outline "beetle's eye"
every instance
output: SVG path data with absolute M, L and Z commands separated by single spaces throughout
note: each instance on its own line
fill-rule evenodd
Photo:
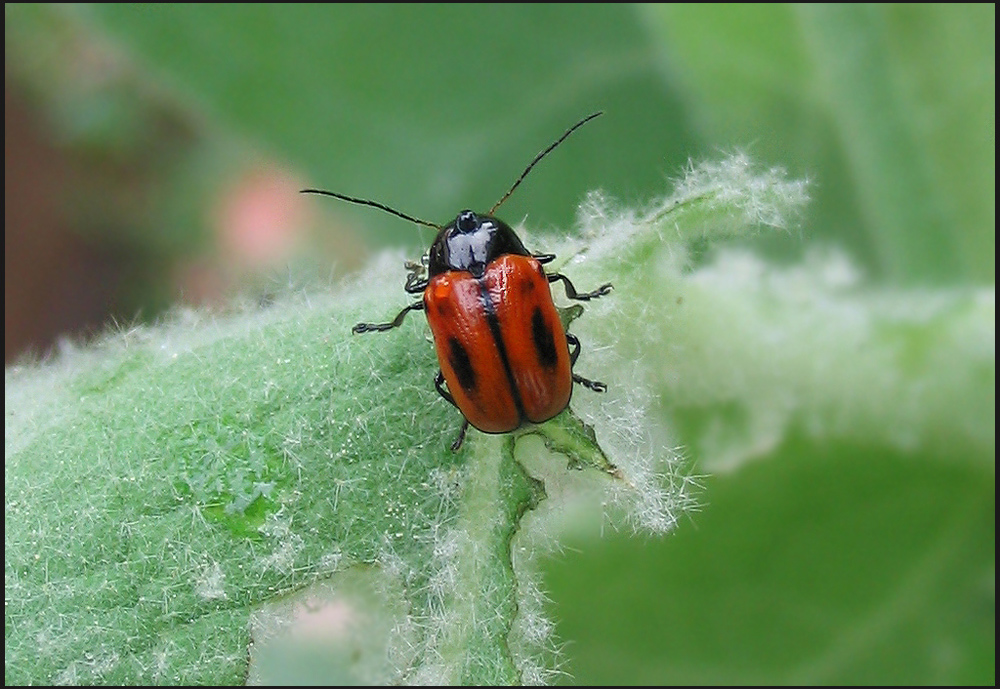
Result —
M 458 216 L 456 222 L 456 226 L 459 231 L 463 233 L 467 233 L 472 232 L 477 229 L 479 223 L 476 214 L 471 211 L 463 211 Z

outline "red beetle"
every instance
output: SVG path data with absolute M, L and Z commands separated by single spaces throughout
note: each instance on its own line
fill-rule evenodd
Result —
M 565 275 L 544 272 L 543 264 L 553 261 L 555 255 L 529 253 L 511 227 L 492 214 L 512 193 L 535 165 L 580 126 L 603 113 L 597 112 L 581 120 L 535 157 L 510 189 L 486 215 L 463 209 L 449 225 L 441 226 L 414 218 L 380 203 L 316 189 L 302 190 L 380 209 L 409 221 L 439 230 L 429 250 L 426 278 L 415 267 L 404 284 L 407 293 L 423 295 L 422 299 L 403 309 L 390 323 L 359 323 L 352 328 L 354 333 L 384 331 L 400 326 L 409 311 L 424 310 L 434 338 L 440 369 L 435 379 L 436 390 L 463 414 L 465 421 L 451 449 L 456 450 L 462 445 L 469 423 L 485 433 L 503 433 L 515 430 L 525 422 L 541 423 L 559 414 L 569 403 L 574 381 L 600 393 L 607 389 L 603 383 L 589 380 L 571 372 L 580 352 L 580 340 L 563 329 L 548 283 L 562 281 L 569 299 L 585 301 L 610 293 L 611 283 L 591 292 L 579 293 Z

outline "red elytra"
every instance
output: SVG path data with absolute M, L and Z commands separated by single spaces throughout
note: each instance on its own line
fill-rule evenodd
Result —
M 568 345 L 541 263 L 534 257 L 506 254 L 492 261 L 478 280 L 466 272 L 448 271 L 432 278 L 424 292 L 424 308 L 432 331 L 443 376 L 455 404 L 472 425 L 483 432 L 500 433 L 516 430 L 524 421 L 539 423 L 550 419 L 566 407 L 571 396 L 572 376 Z

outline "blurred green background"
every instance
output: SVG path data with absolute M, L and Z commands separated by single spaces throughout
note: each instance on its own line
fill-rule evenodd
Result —
M 686 164 L 738 148 L 811 181 L 812 202 L 799 230 L 751 241 L 776 263 L 794 263 L 813 246 L 840 247 L 862 269 L 873 289 L 958 289 L 995 286 L 995 5 L 252 5 L 5 5 L 5 361 L 50 349 L 63 335 L 86 336 L 107 326 L 153 319 L 172 303 L 221 305 L 240 293 L 263 298 L 292 284 L 330 281 L 359 268 L 379 246 L 406 246 L 415 258 L 429 242 L 430 232 L 369 209 L 302 197 L 295 190 L 315 186 L 378 200 L 429 221 L 445 222 L 460 208 L 490 208 L 534 154 L 577 119 L 598 109 L 606 113 L 539 166 L 505 205 L 502 217 L 546 231 L 568 231 L 584 193 L 597 187 L 630 206 L 661 196 Z M 813 440 L 789 437 L 775 450 L 731 472 L 705 479 L 704 507 L 663 540 L 618 533 L 571 535 L 562 553 L 546 561 L 544 578 L 570 681 L 583 684 L 764 683 L 995 683 L 995 458 L 969 457 L 969 448 L 903 451 L 846 439 L 821 447 Z

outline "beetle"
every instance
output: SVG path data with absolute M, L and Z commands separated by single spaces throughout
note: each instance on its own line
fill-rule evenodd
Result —
M 581 349 L 579 338 L 564 330 L 552 298 L 550 283 L 562 282 L 568 299 L 584 302 L 610 293 L 610 282 L 591 292 L 578 292 L 570 280 L 558 272 L 547 273 L 543 266 L 556 258 L 554 254 L 529 252 L 511 227 L 493 215 L 539 161 L 579 128 L 603 113 L 595 112 L 566 130 L 561 137 L 539 153 L 487 214 L 462 209 L 451 223 L 443 226 L 421 220 L 377 202 L 319 189 L 304 189 L 302 193 L 320 194 L 379 209 L 409 221 L 438 231 L 426 257 L 426 276 L 422 266 L 411 265 L 404 288 L 407 293 L 423 297 L 401 310 L 391 322 L 356 324 L 351 331 L 355 334 L 386 331 L 400 326 L 409 312 L 424 310 L 433 338 L 440 368 L 435 378 L 436 391 L 463 414 L 463 424 L 451 450 L 459 450 L 470 424 L 486 434 L 511 432 L 526 423 L 541 423 L 552 418 L 568 407 L 574 382 L 597 392 L 606 392 L 606 384 L 582 377 L 572 371 Z

